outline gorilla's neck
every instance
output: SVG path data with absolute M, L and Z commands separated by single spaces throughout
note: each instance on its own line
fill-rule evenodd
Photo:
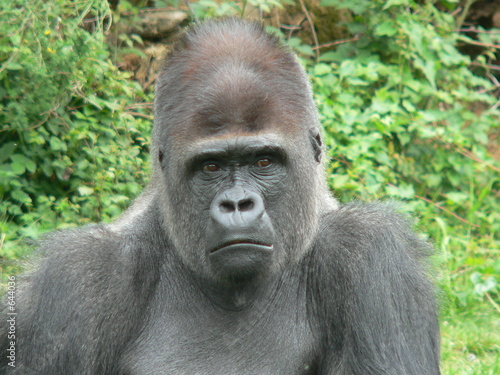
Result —
M 215 305 L 224 310 L 237 311 L 243 310 L 253 305 L 258 298 L 260 300 L 269 298 L 277 288 L 279 276 L 271 273 L 250 279 L 223 282 L 219 281 L 203 279 L 199 277 L 193 276 L 197 285 L 205 296 Z

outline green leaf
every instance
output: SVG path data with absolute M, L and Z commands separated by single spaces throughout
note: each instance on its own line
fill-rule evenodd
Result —
M 300 38 L 296 37 L 292 37 L 287 40 L 287 44 L 292 48 L 296 48 L 298 46 L 302 44 L 302 40 Z
M 0 147 L 0 163 L 8 159 L 12 154 L 16 147 L 16 144 L 13 142 L 9 142 Z
M 11 192 L 11 194 L 12 198 L 19 202 L 23 204 L 28 204 L 32 203 L 32 201 L 29 195 L 24 192 L 20 190 L 15 190 Z
M 376 35 L 385 36 L 393 36 L 397 34 L 398 30 L 395 24 L 392 20 L 387 20 L 375 28 L 375 33 Z
M 478 132 L 474 132 L 473 135 L 474 139 L 481 144 L 486 145 L 488 144 L 489 140 L 488 134 L 486 132 L 482 131 L 476 131 Z
M 343 4 L 342 0 L 321 0 L 320 2 L 320 6 L 325 7 L 337 7 L 343 5 Z
M 394 6 L 398 6 L 402 5 L 407 6 L 409 5 L 409 0 L 387 0 L 385 5 L 383 8 L 383 10 L 387 10 L 389 8 Z
M 340 190 L 345 187 L 345 186 L 349 180 L 349 176 L 347 175 L 340 175 L 336 174 L 338 175 L 333 175 L 330 180 L 331 180 L 333 185 L 334 189 L 339 190 Z
M 303 44 L 296 47 L 295 48 L 298 52 L 304 55 L 308 56 L 312 56 L 314 55 L 314 51 L 311 46 Z
M 22 68 L 24 67 L 20 64 L 12 61 L 6 67 L 7 70 L 15 71 L 24 69 Z
M 456 204 L 460 205 L 464 204 L 469 198 L 469 195 L 464 193 L 458 192 L 451 192 L 446 194 L 447 199 L 451 202 Z
M 67 147 L 65 143 L 58 138 L 53 136 L 50 139 L 50 146 L 53 151 L 67 151 Z
M 78 192 L 81 196 L 89 196 L 93 194 L 94 192 L 94 188 L 89 187 L 85 186 L 82 186 L 77 188 Z
M 405 186 L 388 186 L 387 189 L 388 193 L 395 196 L 405 199 L 409 199 L 414 198 L 415 192 L 414 187 L 411 185 L 407 185 Z
M 322 62 L 333 62 L 338 61 L 340 60 L 339 55 L 337 52 L 330 51 L 320 55 L 319 61 Z
M 13 163 L 11 164 L 12 170 L 16 175 L 20 175 L 24 174 L 29 165 L 31 170 L 34 170 L 35 167 L 33 162 L 29 159 L 23 155 L 17 154 L 11 156 Z
M 427 79 L 431 85 L 433 89 L 436 89 L 436 73 L 435 60 L 431 58 L 425 59 L 425 60 L 419 57 L 415 57 L 415 58 L 414 62 L 416 67 L 420 69 L 424 74 Z
M 332 72 L 332 68 L 330 65 L 324 64 L 316 64 L 314 68 L 314 74 L 315 76 L 319 76 L 327 74 Z
M 481 275 L 479 272 L 475 272 L 471 274 L 470 279 L 471 281 L 474 285 L 474 292 L 478 295 L 485 295 L 483 294 L 491 291 L 497 288 L 497 284 L 496 279 L 492 276 L 488 277 L 487 279 L 483 281 L 484 277 L 485 276 Z
M 320 0 L 320 6 L 329 7 L 334 7 L 338 9 L 348 9 L 357 14 L 361 14 L 365 12 L 371 5 L 372 0 L 351 0 L 347 1 L 343 0 Z

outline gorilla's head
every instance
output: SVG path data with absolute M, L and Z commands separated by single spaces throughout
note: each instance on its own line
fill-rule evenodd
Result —
M 265 32 L 260 25 L 235 19 L 203 23 L 185 32 L 168 58 L 156 85 L 155 120 L 152 142 L 153 179 L 164 216 L 164 225 L 177 251 L 187 266 L 204 277 L 222 280 L 244 280 L 277 270 L 300 259 L 308 250 L 316 232 L 321 213 L 335 205 L 326 188 L 321 160 L 322 148 L 317 114 L 307 77 L 296 58 L 276 37 Z

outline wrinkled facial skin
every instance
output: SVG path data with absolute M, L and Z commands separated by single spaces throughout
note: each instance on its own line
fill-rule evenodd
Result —
M 196 153 L 194 158 L 186 163 L 192 194 L 207 215 L 206 244 L 206 253 L 213 272 L 221 277 L 234 279 L 252 277 L 267 269 L 271 263 L 276 238 L 272 222 L 266 208 L 274 209 L 275 202 L 279 202 L 280 185 L 286 181 L 287 162 L 285 152 L 274 144 L 264 141 L 256 142 L 255 137 L 236 138 L 229 144 L 224 138 L 203 143 L 204 151 Z

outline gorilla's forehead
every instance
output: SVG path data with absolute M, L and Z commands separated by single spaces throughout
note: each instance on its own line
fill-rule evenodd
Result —
M 248 69 L 238 66 L 230 68 L 220 68 L 213 73 L 214 77 L 210 80 L 210 84 L 201 84 L 193 99 L 193 108 L 196 114 L 196 125 L 212 129 L 216 129 L 229 125 L 241 125 L 256 128 L 262 128 L 267 118 L 275 113 L 271 92 L 272 88 L 265 84 L 259 75 Z
M 171 134 L 178 134 L 179 130 L 190 137 L 212 137 L 219 136 L 226 137 L 274 132 L 291 135 L 295 134 L 302 135 L 303 129 L 310 126 L 308 113 L 303 98 L 297 98 L 292 90 L 283 89 L 283 85 L 273 85 L 273 81 L 263 79 L 262 75 L 242 66 L 233 66 L 219 69 L 208 83 L 198 85 L 190 91 L 190 95 L 183 105 L 190 110 L 190 116 L 180 123 L 175 124 L 172 128 Z

